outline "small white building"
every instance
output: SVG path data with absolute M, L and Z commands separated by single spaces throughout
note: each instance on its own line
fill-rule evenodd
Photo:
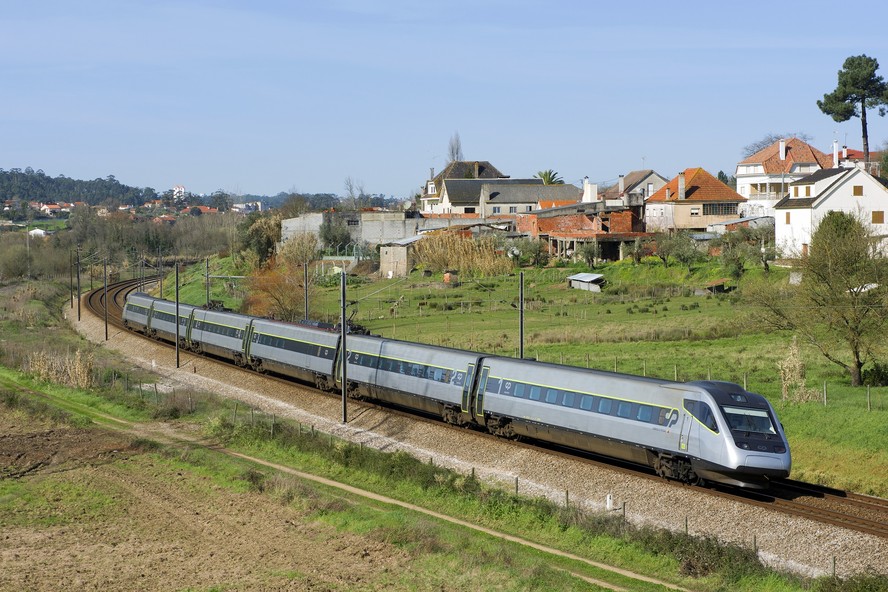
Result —
M 790 184 L 789 195 L 775 205 L 775 243 L 785 257 L 807 256 L 812 236 L 822 218 L 830 211 L 840 211 L 856 216 L 866 224 L 870 224 L 877 235 L 888 234 L 885 214 L 888 209 L 888 189 L 883 181 L 871 175 L 859 167 L 824 169 Z
M 571 288 L 595 292 L 601 292 L 602 287 L 605 282 L 603 274 L 585 273 L 578 273 L 567 277 L 570 289 Z

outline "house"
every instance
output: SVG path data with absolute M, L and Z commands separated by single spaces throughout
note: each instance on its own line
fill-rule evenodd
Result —
M 480 217 L 482 207 L 483 195 L 489 198 L 490 194 L 499 191 L 509 185 L 536 185 L 543 187 L 542 179 L 517 179 L 501 178 L 499 179 L 444 179 L 439 192 L 439 201 L 431 207 L 431 213 L 451 215 L 460 214 L 466 217 Z
M 775 205 L 775 244 L 786 257 L 795 257 L 807 255 L 812 236 L 820 220 L 830 211 L 841 211 L 858 216 L 865 224 L 870 224 L 877 235 L 888 234 L 885 214 L 888 209 L 888 182 L 873 176 L 860 168 L 839 168 L 822 169 L 789 185 L 790 193 Z
M 775 204 L 784 197 L 791 183 L 819 170 L 833 166 L 837 166 L 829 156 L 798 138 L 780 139 L 738 163 L 735 174 L 737 185 L 737 192 L 746 199 L 739 213 L 741 216 L 764 215 L 774 215 L 773 209 Z
M 602 199 L 609 200 L 622 199 L 625 195 L 635 196 L 639 196 L 642 200 L 652 195 L 662 187 L 667 184 L 668 180 L 664 177 L 649 168 L 644 170 L 632 171 L 625 175 L 620 175 L 617 183 L 601 191 Z
M 864 153 L 862 150 L 850 149 L 844 145 L 841 152 L 838 156 L 838 166 L 845 167 L 849 167 L 856 166 L 860 168 L 864 167 Z M 884 153 L 877 151 L 870 151 L 869 156 L 870 160 L 867 172 L 876 177 L 882 176 L 881 165 L 881 160 Z M 884 172 L 888 175 L 888 170 Z
M 61 212 L 61 208 L 58 204 L 54 203 L 47 203 L 45 204 L 41 204 L 39 211 L 49 216 L 56 216 Z
M 546 185 L 539 183 L 515 183 L 503 184 L 495 182 L 488 182 L 481 185 L 481 190 L 479 211 L 482 218 L 505 215 L 514 215 L 540 209 L 542 203 L 576 203 L 580 201 L 581 193 L 579 188 L 571 184 L 562 184 Z
M 705 230 L 709 225 L 738 218 L 739 207 L 746 199 L 702 168 L 688 168 L 647 199 L 645 206 L 645 220 L 648 231 L 699 230 Z
M 446 213 L 441 210 L 440 206 L 444 181 L 450 179 L 497 179 L 510 178 L 502 173 L 488 161 L 452 161 L 438 174 L 434 175 L 434 169 L 430 169 L 430 179 L 424 184 L 420 197 L 421 211 L 425 213 Z

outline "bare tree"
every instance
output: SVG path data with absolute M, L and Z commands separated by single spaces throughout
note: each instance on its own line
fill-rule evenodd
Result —
M 454 132 L 453 136 L 450 139 L 448 147 L 448 161 L 451 162 L 464 160 L 460 137 L 458 132 Z
M 802 132 L 788 132 L 786 133 L 769 133 L 760 139 L 743 147 L 743 157 L 746 158 L 754 154 L 760 150 L 782 139 L 791 138 L 797 138 L 809 144 L 813 139 L 809 134 Z
M 350 176 L 346 178 L 344 186 L 345 188 L 347 201 L 354 210 L 358 210 L 363 206 L 366 195 L 362 181 L 356 181 Z

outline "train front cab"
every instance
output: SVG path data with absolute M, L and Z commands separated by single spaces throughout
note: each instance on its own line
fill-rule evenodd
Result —
M 791 459 L 785 436 L 770 404 L 760 395 L 747 392 L 737 384 L 712 381 L 694 383 L 704 390 L 698 393 L 688 393 L 684 398 L 679 450 L 690 458 L 694 473 L 701 479 L 746 488 L 760 489 L 769 487 L 770 479 L 787 477 L 790 471 Z

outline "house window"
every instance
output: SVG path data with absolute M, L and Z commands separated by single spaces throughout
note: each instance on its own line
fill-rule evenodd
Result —
M 526 211 L 531 212 L 533 208 L 533 206 L 529 205 L 527 206 L 526 207 Z
M 360 223 L 360 221 L 356 219 L 351 219 L 347 220 L 347 225 L 350 226 L 358 226 Z
M 798 197 L 799 195 L 799 190 L 798 186 L 794 186 L 793 189 L 793 197 Z
M 690 216 L 699 216 L 700 214 L 700 208 L 696 207 L 698 208 L 691 208 L 690 211 Z
M 437 193 L 435 183 L 431 182 L 429 184 L 428 182 L 427 193 L 429 194 L 433 194 Z
M 858 197 L 864 196 L 863 195 L 863 186 L 861 185 L 854 185 L 853 188 L 853 196 Z
M 806 197 L 810 197 L 811 193 L 811 187 L 810 185 L 806 185 L 805 188 L 805 195 Z
M 785 224 L 790 224 L 790 212 L 786 212 L 785 215 Z
M 713 203 L 711 204 L 703 204 L 703 215 L 708 216 L 716 215 L 721 216 L 737 216 L 737 204 L 733 203 Z
M 510 206 L 509 209 L 509 213 L 517 213 L 517 206 Z
M 498 206 L 494 206 L 492 210 L 492 213 L 495 214 L 500 214 L 501 212 L 501 208 Z
M 872 224 L 884 224 L 884 211 L 872 211 Z
M 475 213 L 476 208 L 472 207 L 468 207 L 464 208 L 464 213 L 468 214 L 472 214 Z

